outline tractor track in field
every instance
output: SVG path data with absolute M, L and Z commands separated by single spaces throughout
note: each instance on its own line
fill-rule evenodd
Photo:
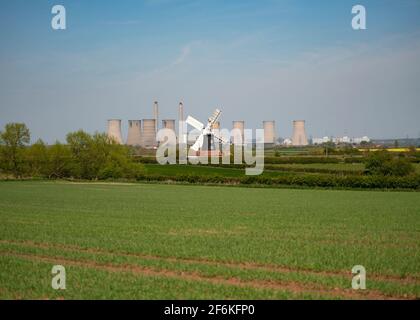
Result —
M 2 256 L 13 257 L 35 262 L 50 263 L 98 270 L 118 273 L 123 272 L 141 276 L 158 277 L 163 277 L 186 281 L 199 281 L 217 285 L 245 287 L 264 290 L 265 289 L 290 292 L 296 294 L 312 294 L 320 297 L 324 296 L 333 298 L 354 299 L 385 300 L 416 299 L 412 296 L 403 297 L 386 295 L 378 291 L 368 290 L 370 291 L 355 291 L 351 289 L 345 289 L 339 288 L 327 289 L 321 286 L 312 286 L 292 281 L 243 280 L 238 278 L 226 278 L 218 276 L 206 276 L 196 272 L 175 271 L 166 269 L 155 269 L 148 267 L 142 267 L 137 265 L 123 264 L 99 263 L 95 261 L 85 260 L 70 259 L 59 257 L 52 257 L 43 255 L 5 252 L 0 252 Z
M 75 245 L 52 244 L 29 241 L 20 241 L 0 240 L 0 243 L 44 249 L 57 249 L 76 252 L 117 256 L 124 257 L 130 257 L 148 260 L 162 261 L 176 263 L 197 264 L 241 269 L 279 273 L 297 273 L 316 276 L 339 277 L 348 277 L 349 281 L 351 280 L 352 276 L 351 272 L 341 271 L 320 271 L 272 265 L 249 262 L 239 262 L 219 261 L 197 258 L 169 257 L 138 253 L 121 252 L 117 252 L 109 250 L 96 248 L 85 248 Z M 420 282 L 417 277 L 408 276 L 403 278 L 390 275 L 369 274 L 369 279 L 388 282 L 394 282 L 400 284 L 419 284 Z

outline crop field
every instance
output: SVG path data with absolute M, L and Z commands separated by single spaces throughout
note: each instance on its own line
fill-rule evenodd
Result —
M 155 164 L 145 164 L 146 172 L 149 174 L 155 174 L 172 176 L 173 175 L 199 175 L 210 176 L 215 175 L 229 177 L 238 177 L 244 175 L 244 169 L 215 167 L 211 167 L 192 165 L 168 165 L 164 166 Z M 286 169 L 294 169 L 298 172 L 300 171 L 304 172 L 308 169 L 312 169 L 313 172 L 325 170 L 330 170 L 333 174 L 335 170 L 338 173 L 344 172 L 351 173 L 362 173 L 365 169 L 365 165 L 361 163 L 314 163 L 312 164 L 267 164 L 269 170 L 265 169 L 262 176 L 267 176 L 274 177 L 282 174 L 282 171 L 289 171 Z M 417 173 L 420 173 L 420 164 L 413 164 Z
M 354 172 L 363 172 L 366 166 L 362 163 L 333 163 L 329 164 L 319 163 L 314 163 L 312 164 L 271 164 L 270 167 L 275 167 L 280 169 L 284 168 L 305 169 L 311 169 L 318 170 L 316 169 L 336 171 L 339 172 L 343 171 Z
M 226 168 L 219 168 L 202 166 L 192 165 L 169 165 L 149 164 L 145 164 L 146 173 L 150 174 L 169 175 L 169 176 L 176 175 L 188 175 L 186 174 L 203 176 L 212 175 L 218 175 L 228 177 L 236 177 L 244 175 L 244 169 Z
M 279 169 L 284 168 L 310 169 L 319 169 L 324 170 L 326 169 L 340 172 L 341 171 L 346 171 L 363 172 L 365 169 L 365 165 L 362 163 L 334 163 L 330 164 L 318 163 L 312 164 L 273 164 L 269 166 L 274 167 L 278 167 Z M 417 173 L 420 173 L 420 164 L 414 163 L 413 165 Z
M 316 298 L 327 299 L 414 299 L 420 297 L 420 197 L 418 192 L 397 192 L 267 189 L 150 184 L 84 183 L 29 181 L 0 182 L 0 299 L 104 299 L 312 299 Z M 51 289 L 52 265 L 63 265 L 66 270 L 66 290 Z M 353 290 L 351 269 L 357 264 L 366 268 L 366 290 Z

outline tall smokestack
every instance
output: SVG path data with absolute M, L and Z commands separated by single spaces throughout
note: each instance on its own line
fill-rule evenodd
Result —
M 158 102 L 156 101 L 154 102 L 153 113 L 153 118 L 154 116 L 156 126 L 155 130 L 157 133 L 158 129 L 158 123 L 159 117 Z
M 179 105 L 179 116 L 178 114 L 179 119 L 177 120 L 181 121 L 184 121 L 184 107 L 182 102 L 180 102 Z
M 186 144 L 187 142 L 187 133 L 183 131 L 187 130 L 186 129 L 186 125 L 184 115 L 184 106 L 182 102 L 179 103 L 178 118 L 178 125 L 179 123 L 178 130 L 178 139 L 181 144 Z
M 121 128 L 121 120 L 119 119 L 112 119 L 108 120 L 108 129 L 107 134 L 109 138 L 114 140 L 116 143 L 121 144 L 123 143 Z
M 295 146 L 307 146 L 308 144 L 305 128 L 305 121 L 303 120 L 297 120 L 293 121 L 293 128 L 292 145 Z

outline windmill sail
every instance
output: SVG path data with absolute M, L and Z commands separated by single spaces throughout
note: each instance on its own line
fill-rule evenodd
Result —
M 191 126 L 200 131 L 201 131 L 205 128 L 203 123 L 202 123 L 196 119 L 190 116 L 188 116 L 187 121 L 186 119 L 187 124 L 191 125 Z
M 208 120 L 208 121 L 211 126 L 217 121 L 220 116 L 221 112 L 219 109 L 216 109 L 212 115 Z
M 223 143 L 228 143 L 223 138 L 216 134 L 213 130 L 213 124 L 216 123 L 220 116 L 221 112 L 219 109 L 216 109 L 210 117 L 206 126 L 202 123 L 196 119 L 190 116 L 186 120 L 187 124 L 189 124 L 200 132 L 199 136 L 195 142 L 190 148 L 194 151 L 199 151 L 203 146 L 204 141 L 204 137 L 208 137 L 212 136 L 214 137 Z

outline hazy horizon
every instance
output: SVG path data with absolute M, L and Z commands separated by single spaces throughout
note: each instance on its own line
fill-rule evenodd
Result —
M 160 119 L 177 119 L 179 101 L 184 103 L 185 113 L 203 121 L 218 107 L 223 111 L 221 121 L 222 127 L 230 128 L 233 120 L 245 120 L 248 128 L 262 128 L 263 120 L 275 120 L 278 137 L 290 137 L 292 133 L 292 120 L 306 119 L 308 137 L 339 136 L 382 138 L 419 138 L 420 131 L 420 0 L 305 1 L 279 0 L 250 1 L 162 0 L 83 1 L 79 0 L 40 1 L 9 0 L 0 2 L 0 131 L 8 122 L 25 122 L 32 132 L 32 141 L 42 138 L 45 142 L 64 141 L 67 132 L 83 129 L 89 132 L 106 131 L 107 119 L 123 119 L 123 134 L 125 138 L 129 120 L 151 118 L 153 101 L 159 101 Z M 357 4 L 365 5 L 367 12 L 367 30 L 356 31 L 351 28 L 351 7 Z M 57 4 L 65 5 L 67 15 L 67 29 L 59 31 L 51 29 L 51 7 Z

